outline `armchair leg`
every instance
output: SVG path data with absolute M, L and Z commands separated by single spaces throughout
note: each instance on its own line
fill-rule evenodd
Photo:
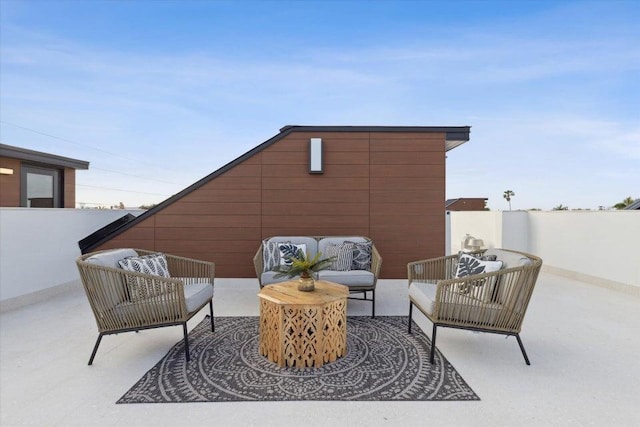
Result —
M 213 301 L 211 300 L 209 304 L 211 321 L 211 331 L 213 332 L 215 331 L 214 324 L 213 306 Z
M 516 334 L 515 336 L 517 340 L 522 353 L 524 357 L 525 361 L 527 365 L 530 365 L 530 362 L 527 355 L 520 337 L 519 338 L 519 334 Z
M 413 304 L 410 300 L 409 307 L 408 326 L 408 333 L 411 334 L 412 313 L 413 305 Z
M 434 363 L 434 359 L 436 343 L 436 337 L 437 325 L 435 324 L 433 324 L 432 335 L 432 344 L 430 356 L 430 363 L 432 364 Z
M 94 358 L 97 352 L 99 346 L 101 342 L 103 336 L 102 332 L 101 334 L 100 332 L 96 342 L 88 363 L 88 365 L 92 365 Z
M 371 317 L 374 318 L 375 318 L 375 290 L 376 289 L 372 290 L 372 313 Z
M 183 324 L 183 330 L 185 346 L 185 351 L 186 361 L 189 362 L 190 360 L 190 356 L 188 338 L 187 324 L 185 321 Z

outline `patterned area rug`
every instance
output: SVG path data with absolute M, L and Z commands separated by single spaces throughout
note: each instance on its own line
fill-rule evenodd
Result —
M 140 379 L 117 403 L 207 402 L 300 400 L 425 401 L 479 400 L 479 398 L 444 357 L 437 351 L 434 365 L 429 364 L 430 341 L 416 325 L 409 336 L 407 332 L 407 317 L 378 317 L 374 319 L 358 316 L 347 319 L 347 355 L 320 368 L 281 368 L 258 353 L 258 317 L 216 317 L 216 332 L 211 332 L 208 316 L 190 332 L 191 362 L 185 363 L 183 341 L 175 345 L 168 354 Z

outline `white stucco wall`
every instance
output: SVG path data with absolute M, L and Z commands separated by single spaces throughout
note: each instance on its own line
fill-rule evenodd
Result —
M 640 222 L 640 211 L 554 211 L 550 212 L 529 212 L 530 229 L 529 251 L 536 254 L 542 254 L 545 264 L 626 284 L 640 286 Z
M 450 254 L 454 254 L 461 250 L 461 243 L 467 233 L 475 237 L 483 240 L 486 248 L 502 246 L 502 213 L 497 211 L 451 211 L 449 216 L 451 228 L 450 233 Z
M 637 243 L 640 239 L 640 211 L 531 211 L 495 212 L 450 212 L 452 254 L 459 250 L 462 238 L 467 233 L 484 240 L 486 247 L 499 247 L 524 251 L 540 256 L 543 260 L 545 266 L 576 273 L 576 278 L 583 279 L 587 276 L 625 285 L 631 285 L 640 288 L 640 248 Z
M 0 301 L 47 289 L 80 279 L 75 264 L 75 259 L 81 254 L 77 242 L 102 227 L 129 213 L 137 215 L 143 211 L 76 209 L 40 209 L 18 208 L 0 208 Z

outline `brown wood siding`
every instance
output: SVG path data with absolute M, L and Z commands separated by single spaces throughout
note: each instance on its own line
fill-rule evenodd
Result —
M 374 241 L 383 258 L 383 276 L 389 278 L 406 278 L 406 264 L 410 261 L 444 255 L 444 241 L 445 153 L 445 134 L 405 134 L 371 133 L 371 169 L 370 236 Z
M 277 235 L 366 235 L 373 239 L 383 258 L 382 278 L 406 278 L 406 262 L 444 254 L 445 137 L 443 133 L 294 132 L 156 213 L 152 217 L 117 236 L 101 247 L 141 247 L 215 262 L 217 277 L 254 277 L 252 259 L 262 238 Z M 308 144 L 311 137 L 322 137 L 324 174 L 308 174 Z
M 63 185 L 64 189 L 63 202 L 63 206 L 66 208 L 75 208 L 76 196 L 76 182 L 75 178 L 76 170 L 72 168 L 65 168 L 64 171 Z
M 0 175 L 0 207 L 20 207 L 20 178 L 21 174 L 20 167 L 20 160 L 18 159 L 11 158 L 0 156 L 0 167 L 14 170 L 12 175 Z
M 446 209 L 452 211 L 484 211 L 485 207 L 486 199 L 482 198 L 461 198 L 454 202 L 449 205 Z

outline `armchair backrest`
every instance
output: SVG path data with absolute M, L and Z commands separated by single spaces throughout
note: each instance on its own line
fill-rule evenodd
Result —
M 120 267 L 118 261 L 131 256 L 138 256 L 138 253 L 132 249 L 113 249 L 87 254 L 78 258 L 77 263 L 84 289 L 96 314 L 109 310 L 127 299 L 127 290 L 124 273 Z

